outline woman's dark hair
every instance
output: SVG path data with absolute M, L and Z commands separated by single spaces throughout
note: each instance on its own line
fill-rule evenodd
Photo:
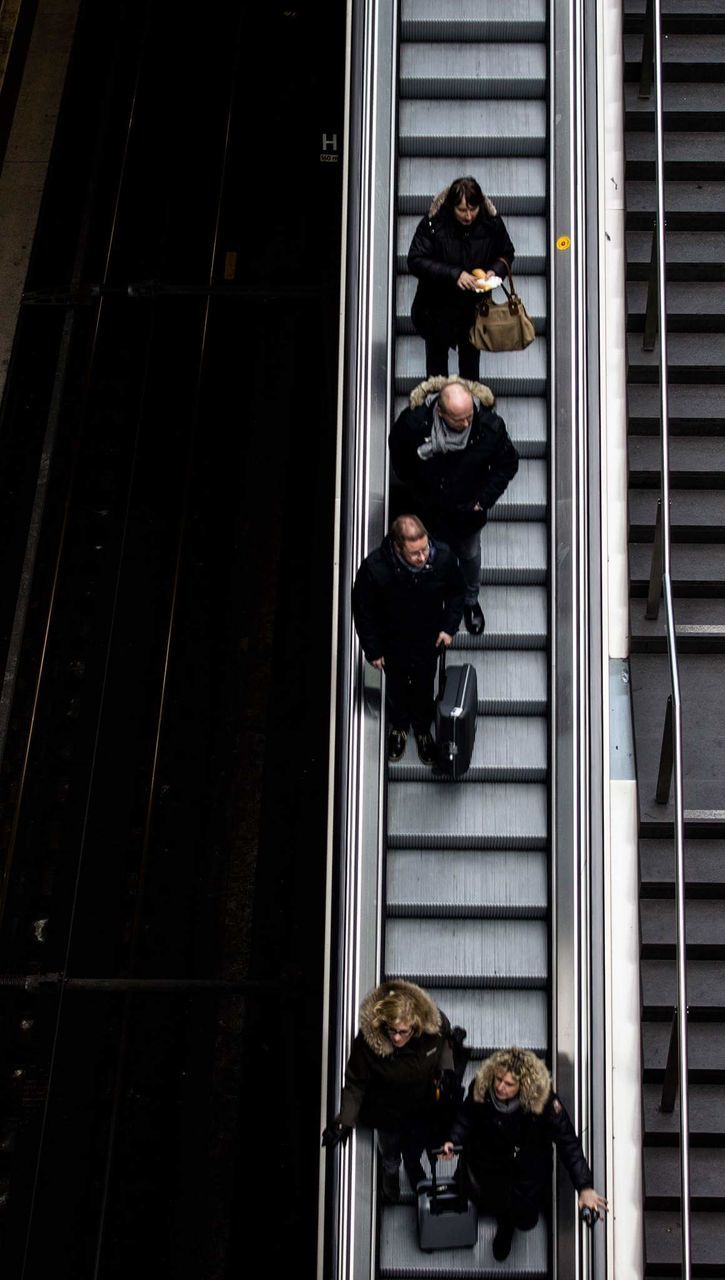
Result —
M 471 176 L 464 176 L 453 181 L 448 190 L 444 203 L 444 209 L 452 212 L 455 206 L 464 202 L 472 207 L 484 209 L 484 195 L 477 181 Z

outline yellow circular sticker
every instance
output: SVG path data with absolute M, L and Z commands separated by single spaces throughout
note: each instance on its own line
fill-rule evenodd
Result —
M 556 240 L 556 245 L 557 249 L 561 251 L 570 249 L 571 243 L 569 236 L 561 236 Z

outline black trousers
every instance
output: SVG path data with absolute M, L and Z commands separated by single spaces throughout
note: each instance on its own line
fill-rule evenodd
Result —
M 468 340 L 467 331 L 461 334 L 458 341 L 458 353 L 459 375 L 468 380 L 475 381 L 479 380 L 479 368 L 480 352 Z M 430 377 L 436 375 L 448 375 L 449 348 L 447 344 L 436 339 L 425 339 L 426 355 L 426 375 Z
M 480 1212 L 494 1216 L 498 1221 L 524 1231 L 532 1230 L 536 1225 L 541 1207 L 532 1196 L 530 1186 L 528 1195 L 516 1184 L 503 1177 L 499 1180 L 492 1177 L 477 1179 L 468 1162 L 464 1170 L 464 1181 L 467 1192 L 477 1205 Z
M 431 653 L 414 654 L 406 658 L 385 655 L 386 699 L 388 714 L 388 728 L 406 731 L 411 727 L 416 734 L 430 731 L 434 708 L 434 684 L 438 653 L 434 649 Z

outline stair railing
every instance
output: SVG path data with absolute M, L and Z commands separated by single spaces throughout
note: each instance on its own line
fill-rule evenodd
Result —
M 674 1107 L 673 1067 L 676 1061 L 680 1093 L 680 1168 L 682 1277 L 691 1280 L 691 1240 L 689 1131 L 688 1052 L 684 843 L 683 745 L 681 692 L 671 574 L 670 454 L 667 339 L 664 162 L 662 25 L 661 0 L 647 0 L 643 39 L 640 98 L 649 98 L 653 79 L 655 87 L 654 116 L 656 212 L 651 260 L 656 261 L 656 271 L 650 271 L 649 295 L 656 289 L 659 342 L 660 437 L 661 490 L 653 551 L 652 576 L 661 572 L 671 690 L 667 702 L 656 801 L 667 804 L 674 772 L 674 826 L 676 934 L 676 995 L 662 1110 Z M 659 596 L 650 591 L 646 616 L 657 616 Z M 652 311 L 653 298 L 648 296 L 648 314 Z

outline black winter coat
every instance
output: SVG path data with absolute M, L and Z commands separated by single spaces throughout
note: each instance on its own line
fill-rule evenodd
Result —
M 459 1110 L 451 1132 L 451 1139 L 456 1145 L 463 1144 L 465 1167 L 478 1185 L 483 1201 L 501 1208 L 510 1205 L 514 1187 L 519 1198 L 538 1211 L 547 1198 L 551 1174 L 551 1151 L 554 1144 L 577 1192 L 593 1185 L 592 1174 L 567 1111 L 556 1094 L 552 1092 L 540 1115 L 522 1107 L 509 1114 L 502 1113 L 495 1107 L 489 1095 L 480 1103 L 473 1099 L 474 1082 L 465 1101 Z
M 518 454 L 508 435 L 503 419 L 492 410 L 483 406 L 474 396 L 474 419 L 465 449 L 435 455 L 424 461 L 418 456 L 417 449 L 431 434 L 434 403 L 404 410 L 396 421 L 389 438 L 391 461 L 398 477 L 410 490 L 416 504 L 416 509 L 424 521 L 428 520 L 438 536 L 453 541 L 470 535 L 486 523 L 487 514 L 518 470 Z M 476 502 L 483 509 L 478 512 L 472 510 Z
M 452 1068 L 452 1057 L 449 1043 L 450 1025 L 443 1015 L 440 1034 L 424 1032 L 386 1056 L 375 1053 L 361 1030 L 356 1036 L 347 1065 L 341 1108 L 336 1122 L 353 1127 L 357 1124 L 392 1131 L 405 1127 L 410 1121 L 419 1119 L 433 1109 L 435 1082 L 443 1070 Z
M 454 635 L 461 622 L 466 584 L 456 559 L 445 544 L 430 540 L 434 555 L 427 565 L 415 574 L 401 563 L 388 534 L 381 546 L 364 560 L 355 579 L 352 598 L 354 622 L 366 658 L 371 661 L 388 656 L 403 661 L 433 655 L 439 631 Z
M 466 228 L 459 224 L 452 212 L 443 209 L 420 220 L 408 253 L 408 269 L 419 281 L 411 311 L 414 327 L 422 337 L 443 342 L 449 347 L 454 347 L 465 337 L 475 317 L 476 293 L 458 288 L 457 280 L 463 270 L 471 272 L 476 268 L 494 270 L 505 278 L 506 267 L 511 268 L 514 257 L 514 248 L 500 214 L 490 218 L 482 207 L 475 222 Z

